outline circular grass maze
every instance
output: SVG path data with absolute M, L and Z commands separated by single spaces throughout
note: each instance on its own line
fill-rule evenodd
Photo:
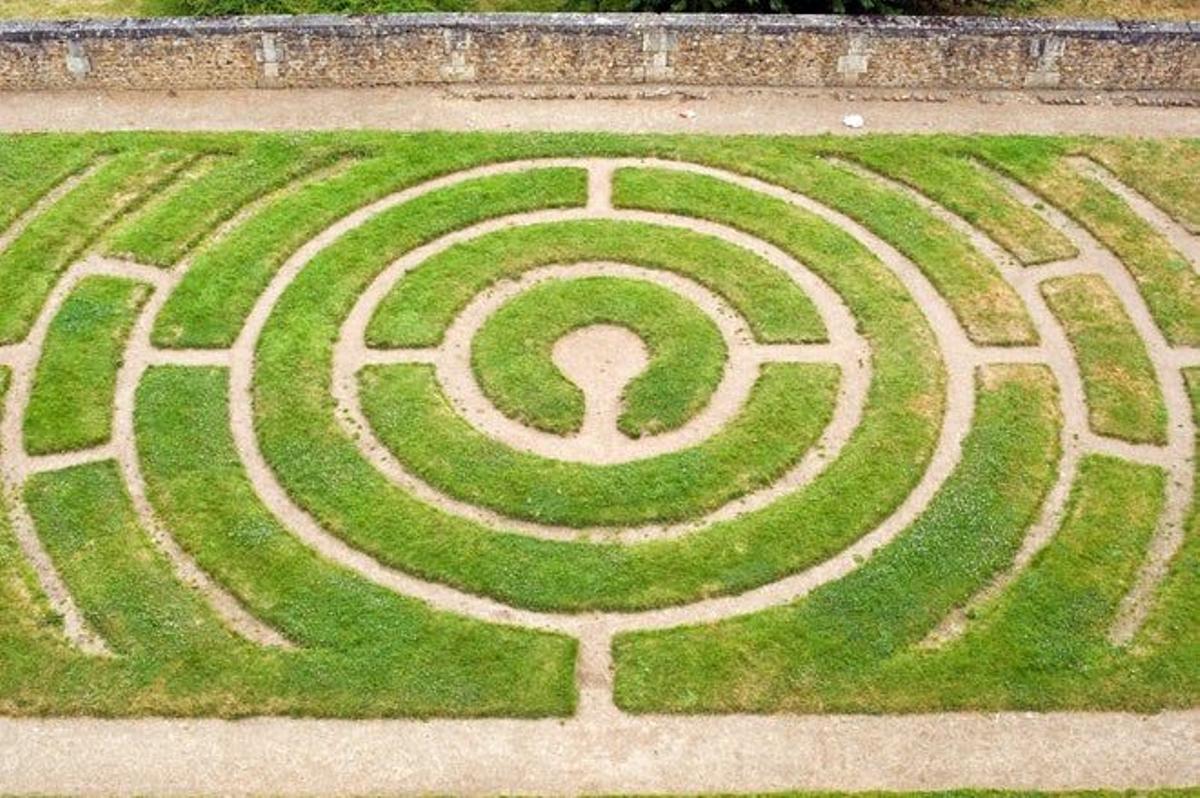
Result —
M 0 632 L 6 641 L 0 707 L 10 714 L 612 717 L 623 713 L 824 712 L 1192 707 L 1199 693 L 1193 400 L 1200 399 L 1200 251 L 1196 198 L 1150 168 L 1144 145 L 991 139 L 750 140 L 739 154 L 712 140 L 335 137 L 136 137 L 8 142 L 18 200 L 0 242 L 6 399 L 1 432 L 9 524 L 0 536 Z

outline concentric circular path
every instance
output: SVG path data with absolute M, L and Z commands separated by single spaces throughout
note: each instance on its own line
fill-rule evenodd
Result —
M 1159 301 L 1125 256 L 1021 183 L 980 163 L 1017 205 L 1068 241 L 1078 255 L 1029 267 L 983 231 L 909 184 L 832 155 L 821 162 L 909 202 L 964 239 L 996 275 L 996 312 L 1010 312 L 1011 340 L 997 340 L 942 273 L 864 220 L 777 183 L 689 161 L 636 157 L 534 158 L 463 168 L 368 201 L 297 246 L 264 281 L 228 347 L 167 348 L 157 327 L 205 255 L 203 246 L 168 270 L 88 250 L 61 272 L 25 335 L 0 350 L 11 379 L 0 424 L 0 454 L 16 540 L 68 643 L 91 657 L 120 660 L 126 654 L 98 631 L 54 542 L 48 546 L 31 484 L 81 466 L 113 463 L 154 549 L 221 622 L 250 646 L 298 657 L 310 646 L 254 609 L 253 586 L 209 572 L 205 553 L 176 534 L 148 463 L 144 395 L 157 372 L 227 373 L 228 435 L 253 496 L 289 536 L 356 579 L 456 616 L 564 635 L 576 640 L 577 707 L 567 718 L 339 721 L 0 720 L 0 745 L 20 755 L 0 761 L 0 788 L 10 791 L 294 792 L 731 791 L 805 788 L 926 789 L 972 785 L 1039 789 L 1200 784 L 1200 716 L 1190 707 L 1146 717 L 1117 713 L 840 715 L 632 714 L 614 703 L 614 639 L 777 611 L 863 570 L 937 509 L 958 473 L 973 467 L 969 442 L 990 398 L 1023 375 L 1042 374 L 1055 395 L 1053 474 L 1010 559 L 926 627 L 916 651 L 947 650 L 970 638 L 1075 518 L 1072 490 L 1096 457 L 1163 473 L 1161 513 L 1106 633 L 1114 651 L 1127 651 L 1155 610 L 1194 506 L 1196 427 L 1185 374 L 1200 368 L 1200 347 L 1163 332 Z M 725 351 L 719 375 L 660 386 L 670 404 L 685 388 L 705 394 L 671 428 L 633 437 L 619 430 L 634 384 L 663 354 L 605 311 L 542 355 L 583 395 L 572 433 L 541 430 L 499 407 L 482 375 L 478 341 L 507 311 L 543 288 L 588 280 L 608 280 L 618 304 L 639 284 L 685 304 Z M 135 312 L 114 378 L 110 435 L 94 447 L 30 454 L 28 420 L 50 367 L 58 321 L 86 281 L 103 276 L 147 284 L 150 297 Z M 1135 441 L 1098 430 L 1096 382 L 1105 373 L 1082 350 L 1100 322 L 1072 317 L 1063 292 L 1090 290 L 1116 298 L 1116 335 L 1133 333 L 1144 348 L 1147 378 L 1161 399 L 1161 429 Z M 863 463 L 909 463 L 873 507 L 852 511 L 822 539 L 804 526 L 777 535 L 776 519 L 823 498 L 831 509 L 857 501 L 843 492 Z M 1200 238 L 1096 161 L 1076 156 L 1066 166 L 1103 186 L 1200 275 Z M 797 215 L 808 239 L 786 217 L 761 222 L 688 205 L 672 184 L 720 189 Z M 633 475 L 664 480 L 692 462 L 720 477 L 662 486 L 661 502 L 577 501 Z M 105 167 L 101 162 L 57 185 L 0 236 L 0 250 L 9 249 L 53 206 Z M 475 211 L 454 199 L 506 179 L 529 180 L 530 194 Z M 268 201 L 264 198 L 208 232 L 206 248 L 236 234 Z M 540 200 L 535 190 L 585 180 L 581 202 Z M 912 431 L 909 443 L 884 446 L 872 436 L 889 423 Z M 443 297 L 420 293 L 440 268 L 454 280 Z M 409 330 L 414 344 L 371 339 L 376 329 Z M 787 421 L 779 442 L 752 424 Z M 311 467 L 328 449 L 345 469 Z M 673 241 L 659 253 L 619 242 Z M 367 510 L 344 503 L 360 485 Z M 695 572 L 681 575 L 668 564 L 695 560 Z M 727 271 L 711 252 L 739 260 Z

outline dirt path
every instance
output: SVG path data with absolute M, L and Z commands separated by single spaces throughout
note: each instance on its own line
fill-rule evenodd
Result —
M 1192 711 L 1147 717 L 1107 714 L 1048 714 L 778 717 L 614 718 L 603 724 L 574 721 L 309 721 L 265 719 L 242 721 L 0 721 L 0 788 L 12 793 L 181 794 L 592 794 L 745 792 L 793 789 L 928 790 L 975 786 L 1021 789 L 1147 788 L 1200 785 L 1200 712 Z
M 807 570 L 745 592 L 637 614 L 567 615 L 526 611 L 420 579 L 380 563 L 326 531 L 298 505 L 279 482 L 259 448 L 251 407 L 254 355 L 261 332 L 276 303 L 308 263 L 334 241 L 396 205 L 468 179 L 525 170 L 538 165 L 596 165 L 592 160 L 550 159 L 483 166 L 427 182 L 378 201 L 337 222 L 296 252 L 278 271 L 254 307 L 231 353 L 231 423 L 235 442 L 256 491 L 268 506 L 300 539 L 330 559 L 389 589 L 415 596 L 441 608 L 487 620 L 524 624 L 603 640 L 620 631 L 707 622 L 788 602 L 857 568 L 873 550 L 891 541 L 920 515 L 957 464 L 974 409 L 974 370 L 981 360 L 946 303 L 914 263 L 853 220 L 807 198 L 757 180 L 696 165 L 650 159 L 617 159 L 615 163 L 674 169 L 715 177 L 791 202 L 849 231 L 898 276 L 928 316 L 948 372 L 947 409 L 936 449 L 921 480 L 892 515 L 839 554 Z M 369 288 L 346 326 L 357 333 L 364 329 L 374 302 L 383 297 L 391 274 L 450 245 L 512 224 L 575 219 L 579 212 L 568 210 L 539 212 L 489 221 L 451 233 L 402 257 Z M 364 445 L 364 453 L 399 483 L 407 479 L 377 446 Z M 839 318 L 840 300 L 823 301 L 827 288 L 813 298 L 826 320 Z M 344 400 L 352 390 L 352 365 L 338 370 L 337 398 Z M 706 234 L 722 228 L 702 220 L 674 220 Z M 584 645 L 584 652 L 607 657 L 607 645 Z M 352 346 L 355 339 L 343 329 L 338 348 Z M 661 215 L 634 213 L 630 218 L 661 222 Z M 752 239 L 745 243 L 761 253 L 763 244 Z M 604 670 L 584 663 L 580 667 L 600 674 Z M 603 182 L 611 163 L 598 171 Z
M 284 130 L 347 129 L 543 131 L 587 130 L 591 131 L 798 134 L 851 132 L 841 122 L 844 114 L 861 113 L 867 122 L 861 132 L 1068 133 L 1173 137 L 1200 135 L 1200 110 L 1193 95 L 1190 107 L 1160 107 L 1102 102 L 1087 105 L 1063 104 L 1077 101 L 1077 96 L 1046 95 L 1052 104 L 1027 95 L 1001 94 L 984 97 L 933 96 L 932 101 L 898 101 L 882 99 L 898 93 L 830 93 L 780 90 L 704 89 L 662 94 L 646 87 L 557 87 L 555 98 L 540 98 L 537 89 L 495 87 L 472 92 L 435 87 L 380 89 L 248 90 L 157 92 L 100 91 L 0 93 L 0 131 L 70 130 Z
M 190 264 L 169 272 L 94 257 L 73 266 L 56 288 L 27 341 L 0 353 L 16 372 L 2 427 L 6 481 L 15 488 L 29 473 L 73 463 L 115 457 L 126 474 L 138 513 L 182 579 L 196 587 L 233 629 L 264 645 L 288 644 L 206 576 L 155 520 L 140 476 L 133 436 L 133 396 L 142 371 L 155 362 L 229 366 L 234 440 L 256 490 L 273 513 L 305 544 L 375 583 L 464 615 L 561 631 L 580 637 L 581 711 L 567 721 L 328 722 L 266 719 L 234 723 L 199 721 L 0 720 L 0 792 L 217 792 L 221 793 L 742 791 L 808 788 L 932 789 L 971 786 L 1049 789 L 1200 785 L 1200 709 L 1143 717 L 1121 714 L 955 714 L 897 717 L 638 717 L 621 714 L 612 703 L 610 640 L 618 631 L 711 621 L 788 602 L 855 569 L 870 552 L 894 539 L 921 514 L 958 463 L 974 409 L 975 369 L 996 362 L 1044 363 L 1054 372 L 1062 391 L 1064 466 L 1012 569 L 975 599 L 984 602 L 1015 578 L 1055 532 L 1079 457 L 1093 451 L 1165 467 L 1171 475 L 1167 507 L 1144 568 L 1113 630 L 1114 641 L 1127 642 L 1150 610 L 1150 599 L 1182 537 L 1182 519 L 1192 498 L 1195 427 L 1182 381 L 1181 364 L 1200 362 L 1197 351 L 1170 347 L 1160 334 L 1126 269 L 1082 229 L 1014 184 L 1009 189 L 1074 240 L 1082 254 L 1068 261 L 1024 270 L 982 234 L 923 197 L 918 201 L 970 237 L 1023 299 L 1040 337 L 1038 346 L 1008 349 L 972 345 L 944 300 L 914 263 L 856 222 L 801 195 L 759 181 L 701 166 L 649 160 L 555 160 L 489 165 L 428 182 L 373 203 L 337 222 L 290 257 L 257 302 L 235 346 L 224 352 L 157 351 L 148 340 L 154 314 Z M 325 531 L 286 494 L 258 448 L 250 399 L 255 349 L 266 320 L 287 287 L 326 246 L 391 207 L 460 181 L 550 164 L 582 166 L 591 174 L 589 204 L 583 210 L 542 212 L 488 222 L 453 233 L 398 260 L 372 284 L 348 319 L 335 354 L 335 399 L 356 408 L 353 372 L 370 358 L 360 336 L 375 306 L 405 270 L 448 245 L 510 224 L 594 217 L 673 223 L 748 246 L 789 271 L 815 301 L 842 355 L 863 351 L 847 310 L 833 292 L 805 269 L 749 237 L 702 221 L 614 210 L 608 199 L 615 165 L 645 165 L 709 175 L 794 204 L 844 229 L 878 257 L 914 297 L 928 318 L 948 372 L 945 420 L 929 466 L 915 489 L 887 520 L 838 555 L 812 568 L 742 594 L 638 614 L 575 616 L 520 611 L 388 568 Z M 156 291 L 136 326 L 118 382 L 113 444 L 52 459 L 30 458 L 23 452 L 20 426 L 46 328 L 71 286 L 90 272 L 122 274 L 151 283 Z M 1114 286 L 1150 353 L 1167 405 L 1170 432 L 1167 446 L 1132 446 L 1088 431 L 1081 378 L 1067 338 L 1039 295 L 1040 280 L 1081 273 L 1101 274 Z M 78 646 L 102 653 L 105 645 L 91 634 L 28 523 L 17 512 L 22 546 Z M 843 441 L 856 424 L 870 371 L 863 369 L 844 386 L 832 442 Z M 1146 219 L 1194 255 L 1195 236 L 1148 212 Z M 966 615 L 955 614 L 932 636 L 934 644 L 962 631 Z M 401 485 L 406 477 L 376 451 L 371 459 Z M 0 125 L 14 118 L 5 106 Z

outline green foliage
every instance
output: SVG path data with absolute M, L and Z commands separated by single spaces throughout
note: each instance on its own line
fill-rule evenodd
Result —
M 654 12 L 725 13 L 894 13 L 900 10 L 899 4 L 888 0 L 631 0 L 630 10 Z
M 189 16 L 215 16 L 324 13 L 353 14 L 372 14 L 439 11 L 460 11 L 471 10 L 472 6 L 468 0 L 159 0 L 158 8 L 163 14 Z

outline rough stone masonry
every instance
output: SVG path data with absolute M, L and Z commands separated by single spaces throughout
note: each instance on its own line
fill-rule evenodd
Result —
M 170 19 L 0 24 L 0 90 L 91 88 L 149 89 L 310 88 L 464 83 L 494 85 L 665 84 L 684 86 L 745 86 L 984 91 L 1058 90 L 1062 91 L 1200 94 L 1200 24 L 945 18 L 857 18 L 822 16 L 523 14 L 467 15 L 416 14 L 373 17 L 253 17 L 233 19 Z

